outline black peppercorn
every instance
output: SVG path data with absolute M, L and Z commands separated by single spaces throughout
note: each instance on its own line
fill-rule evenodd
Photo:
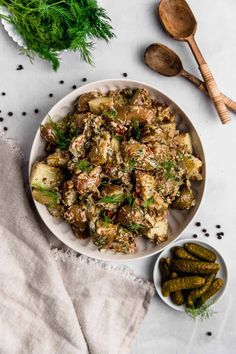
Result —
M 50 92 L 49 97 L 53 97 L 53 94 L 51 93 Z
M 85 82 L 87 81 L 87 78 L 83 78 L 82 81 Z
M 212 332 L 208 331 L 206 334 L 207 336 L 211 336 L 212 334 Z
M 34 111 L 36 114 L 40 112 L 38 111 L 40 110 L 36 109 Z
M 2 92 L 1 95 L 4 96 L 7 94 L 4 92 Z
M 24 117 L 27 113 L 26 112 L 22 112 L 22 114 Z
M 202 233 L 203 231 L 204 233 L 208 231 L 206 229 L 202 229 Z
M 3 117 L 0 117 L 0 122 L 1 122 L 5 119 Z
M 19 66 L 15 69 L 17 70 L 21 70 L 24 69 L 23 65 L 19 64 L 21 65 L 17 65 Z
M 64 84 L 64 80 L 60 80 L 59 82 L 60 84 Z
M 6 131 L 9 129 L 6 127 L 3 128 L 5 132 Z
M 198 228 L 199 226 L 200 228 L 201 224 L 200 222 L 196 222 L 195 224 Z
M 217 224 L 216 227 L 217 228 L 221 228 L 221 225 Z
M 74 85 L 73 84 L 72 89 L 76 89 L 77 87 L 78 86 Z
M 194 238 L 197 238 L 197 235 L 195 234 L 194 233 L 192 237 Z
M 8 112 L 8 116 L 12 116 L 14 114 L 12 112 Z
M 218 239 L 222 239 L 222 236 L 220 235 L 217 236 Z
M 209 237 L 209 233 L 205 233 L 205 236 L 208 237 Z

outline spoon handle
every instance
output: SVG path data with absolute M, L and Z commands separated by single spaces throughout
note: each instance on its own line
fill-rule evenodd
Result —
M 180 73 L 182 77 L 186 78 L 188 80 L 193 83 L 202 91 L 208 94 L 209 96 L 209 93 L 205 84 L 205 83 L 190 73 L 183 69 L 182 69 Z M 226 106 L 232 110 L 236 112 L 236 102 L 222 93 L 221 94 L 222 98 Z
M 220 92 L 214 79 L 212 74 L 199 49 L 193 36 L 193 35 L 189 37 L 188 36 L 187 40 L 193 53 L 195 58 L 197 61 L 199 66 L 199 70 L 200 70 L 203 77 L 210 96 L 214 104 L 222 123 L 224 124 L 228 123 L 231 119 L 226 107 L 224 103 Z

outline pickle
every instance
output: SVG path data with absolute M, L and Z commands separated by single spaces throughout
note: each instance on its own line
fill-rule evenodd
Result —
M 186 250 L 185 249 L 184 247 L 180 247 L 176 246 L 177 247 L 172 248 L 172 251 L 175 257 L 183 259 L 185 259 L 199 261 L 199 258 L 196 257 L 191 254 Z
M 161 285 L 163 285 L 165 281 L 167 281 L 170 277 L 170 269 L 166 262 L 165 258 L 161 258 L 159 264 L 159 268 L 161 276 Z
M 184 301 L 184 296 L 181 290 L 180 290 L 173 292 L 169 295 L 171 295 L 171 299 L 173 302 L 175 304 L 179 306 L 183 305 Z
M 209 289 L 213 282 L 215 278 L 215 274 L 213 273 L 207 277 L 206 280 L 205 284 L 201 287 L 197 289 L 192 290 L 189 294 L 187 300 L 187 307 L 193 307 L 194 305 L 195 300 L 203 295 Z
M 185 247 L 187 251 L 193 255 L 206 261 L 213 262 L 217 261 L 216 260 L 216 256 L 215 253 L 208 249 L 207 249 L 204 247 L 194 243 L 185 243 L 184 247 Z
M 170 268 L 171 265 L 171 258 L 170 257 L 166 257 L 165 259 L 166 263 Z
M 181 306 L 184 302 L 184 296 L 181 290 L 177 290 L 179 291 L 172 292 L 170 295 L 173 302 L 175 304 L 179 306 Z M 171 279 L 173 279 L 178 278 L 178 274 L 176 272 L 172 272 L 171 275 Z
M 220 265 L 216 263 L 207 262 L 199 261 L 194 261 L 182 259 L 177 259 L 172 261 L 172 270 L 185 273 L 202 274 L 206 275 L 217 272 L 220 268 Z
M 185 277 L 172 279 L 165 282 L 162 287 L 162 295 L 165 297 L 169 296 L 171 292 L 175 292 L 179 290 L 187 289 L 191 289 L 203 286 L 205 282 L 205 279 L 199 276 L 187 276 Z
M 199 307 L 205 303 L 206 303 L 206 301 L 214 295 L 220 290 L 224 283 L 223 279 L 219 278 L 215 279 L 209 289 L 198 299 L 197 306 Z

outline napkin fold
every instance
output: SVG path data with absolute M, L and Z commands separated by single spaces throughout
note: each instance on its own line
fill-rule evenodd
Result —
M 125 354 L 130 352 L 131 343 L 148 308 L 154 292 L 153 284 L 136 277 L 128 268 L 117 267 L 84 256 L 80 256 L 71 250 L 64 251 L 57 249 L 50 250 L 48 241 L 38 222 L 35 217 L 25 192 L 21 170 L 22 158 L 18 148 L 1 136 L 0 141 L 0 174 L 1 178 L 0 189 L 0 354 L 9 354 Z

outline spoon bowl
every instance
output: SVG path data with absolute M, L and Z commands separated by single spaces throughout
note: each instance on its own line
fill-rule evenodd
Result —
M 156 44 L 151 44 L 146 50 L 144 56 L 144 60 L 147 65 L 153 70 L 165 76 L 169 77 L 179 75 L 183 67 L 180 58 L 169 48 L 164 45 L 155 43 Z
M 159 13 L 161 21 L 163 25 L 171 36 L 176 39 L 181 40 L 185 40 L 190 36 L 195 34 L 197 27 L 197 23 L 193 14 L 191 10 L 186 2 L 181 0 L 161 0 L 159 7 Z

